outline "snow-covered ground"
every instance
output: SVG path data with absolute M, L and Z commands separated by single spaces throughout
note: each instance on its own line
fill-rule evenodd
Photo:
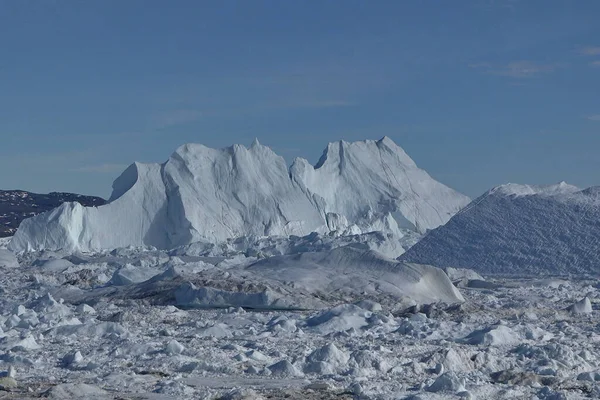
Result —
M 364 246 L 353 244 L 315 253 L 287 254 L 259 259 L 254 255 L 198 255 L 198 248 L 168 252 L 132 248 L 92 254 L 32 253 L 16 257 L 0 249 L 0 372 L 1 398 L 194 399 L 355 399 L 404 399 L 505 398 L 574 399 L 600 396 L 599 314 L 595 309 L 600 297 L 597 280 L 526 279 L 484 280 L 474 272 L 450 269 L 447 276 L 437 269 L 404 265 L 376 254 Z M 419 291 L 421 302 L 413 300 Z
M 165 164 L 133 164 L 115 181 L 110 204 L 96 208 L 70 203 L 23 222 L 12 241 L 0 238 L 0 398 L 121 399 L 510 399 L 563 399 L 600 398 L 600 317 L 597 310 L 600 299 L 597 256 L 599 189 L 582 190 L 565 184 L 551 186 L 503 185 L 485 194 L 457 213 L 469 199 L 429 177 L 388 137 L 377 141 L 330 143 L 316 167 L 299 158 L 288 168 L 282 158 L 260 143 L 217 150 L 198 145 L 181 146 Z

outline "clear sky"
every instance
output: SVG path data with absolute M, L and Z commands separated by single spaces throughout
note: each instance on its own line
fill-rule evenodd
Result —
M 249 145 L 255 136 L 290 161 L 300 155 L 315 163 L 328 142 L 343 139 L 350 141 L 389 136 L 435 178 L 473 197 L 496 185 L 508 182 L 546 184 L 563 180 L 581 186 L 600 185 L 600 0 L 478 0 L 436 1 L 398 0 L 241 1 L 161 0 L 1 0 L 0 5 L 0 188 L 38 191 L 70 191 L 109 197 L 112 181 L 132 161 L 163 162 L 181 143 L 196 142 L 219 148 L 238 143 Z

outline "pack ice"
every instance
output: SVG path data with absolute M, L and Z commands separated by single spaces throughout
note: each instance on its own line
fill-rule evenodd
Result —
M 188 144 L 178 148 L 164 164 L 133 164 L 115 181 L 109 204 L 98 207 L 84 207 L 77 203 L 66 203 L 56 209 L 24 221 L 9 245 L 13 252 L 48 250 L 88 251 L 136 246 L 150 246 L 160 249 L 169 249 L 197 242 L 220 243 L 232 238 L 247 236 L 302 236 L 314 232 L 325 233 L 335 231 L 341 234 L 356 234 L 374 231 L 384 231 L 402 237 L 405 229 L 422 233 L 444 223 L 468 202 L 468 198 L 434 180 L 414 163 L 406 153 L 388 137 L 378 141 L 338 142 L 330 144 L 315 168 L 303 159 L 296 159 L 289 170 L 283 158 L 256 141 L 248 148 L 238 145 L 222 149 L 212 149 L 199 144 Z
M 298 159 L 288 172 L 282 160 L 260 144 L 214 151 L 197 145 L 183 146 L 165 165 L 133 165 L 117 180 L 111 204 L 91 210 L 74 204 L 28 221 L 10 246 L 15 249 L 44 251 L 12 253 L 0 239 L 0 395 L 7 398 L 173 399 L 331 399 L 600 399 L 599 313 L 600 285 L 597 278 L 523 278 L 519 264 L 541 259 L 553 272 L 561 265 L 580 267 L 597 249 L 597 193 L 593 188 L 583 191 L 565 184 L 549 187 L 506 185 L 488 193 L 450 221 L 448 227 L 468 227 L 449 235 L 450 244 L 490 251 L 489 257 L 516 257 L 510 269 L 520 276 L 491 276 L 457 268 L 462 263 L 452 261 L 445 270 L 383 256 L 394 252 L 446 218 L 463 198 L 415 169 L 398 147 L 387 141 L 331 144 L 316 168 Z M 443 244 L 419 249 L 419 260 L 430 254 L 449 254 Z M 425 237 L 425 244 L 445 228 L 439 228 Z M 145 246 L 89 251 L 126 245 Z M 440 206 L 446 195 L 449 206 Z
M 598 257 L 600 230 L 600 187 L 593 187 L 583 190 L 562 182 L 556 185 L 542 186 L 507 184 L 494 188 L 475 200 L 456 215 L 445 225 L 430 232 L 420 241 L 401 256 L 401 261 L 423 263 L 444 267 L 456 267 L 471 268 L 486 274 L 525 274 L 529 275 L 596 274 L 600 272 Z

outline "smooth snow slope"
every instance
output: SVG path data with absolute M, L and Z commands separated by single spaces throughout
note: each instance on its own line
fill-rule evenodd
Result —
M 551 186 L 505 185 L 493 189 L 474 201 L 450 220 L 447 224 L 431 232 L 398 259 L 407 262 L 415 262 L 431 264 L 440 267 L 467 267 L 483 273 L 502 274 L 600 274 L 600 263 L 598 256 L 600 249 L 600 186 L 581 190 L 565 183 Z
M 348 295 L 352 296 L 385 294 L 395 298 L 407 297 L 423 303 L 429 303 L 440 301 L 451 303 L 464 301 L 463 297 L 444 272 L 437 268 L 425 265 L 407 264 L 385 257 L 360 245 L 349 245 L 325 252 L 306 253 L 273 257 L 258 261 L 246 269 L 255 275 L 262 276 L 263 280 L 275 280 L 285 282 L 292 282 L 296 290 L 335 296 Z
M 223 149 L 212 149 L 195 143 L 181 146 L 164 164 L 133 164 L 115 181 L 109 205 L 88 209 L 75 203 L 67 203 L 55 210 L 24 221 L 9 246 L 14 251 L 56 250 L 61 249 L 85 251 L 132 246 L 153 246 L 164 250 L 200 241 L 215 243 L 243 236 L 302 236 L 312 232 L 359 233 L 373 231 L 385 231 L 403 235 L 398 226 L 411 228 L 420 232 L 443 223 L 467 202 L 466 197 L 435 181 L 416 166 L 403 150 L 387 138 L 381 140 L 351 143 L 341 142 L 330 144 L 318 166 L 314 168 L 299 158 L 289 171 L 284 159 L 256 141 L 248 148 L 238 145 Z
M 314 168 L 305 159 L 296 159 L 291 168 L 291 176 L 312 198 L 322 212 L 343 215 L 349 223 L 358 225 L 363 232 L 371 230 L 397 230 L 396 226 L 423 233 L 447 222 L 452 216 L 469 202 L 469 198 L 434 180 L 423 170 L 419 169 L 411 158 L 397 145 L 390 139 L 385 137 L 378 141 L 366 141 L 350 143 L 341 141 L 329 144 L 318 164 Z M 332 222 L 331 217 L 327 219 L 332 229 Z

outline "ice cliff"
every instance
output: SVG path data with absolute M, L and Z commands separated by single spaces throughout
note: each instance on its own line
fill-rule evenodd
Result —
M 434 180 L 424 171 L 418 168 L 412 159 L 388 137 L 378 141 L 338 142 L 330 144 L 317 165 L 313 167 L 305 159 L 296 159 L 289 170 L 284 159 L 256 141 L 249 147 L 236 145 L 223 149 L 214 149 L 198 144 L 187 144 L 178 148 L 164 164 L 133 164 L 113 183 L 113 192 L 108 204 L 98 207 L 84 207 L 77 203 L 65 203 L 56 209 L 23 221 L 9 246 L 12 251 L 58 250 L 85 251 L 132 246 L 150 246 L 167 249 L 200 241 L 215 243 L 242 236 L 274 236 L 305 235 L 312 232 L 350 234 L 374 231 L 384 231 L 401 235 L 404 228 L 422 233 L 444 223 L 468 202 L 468 198 Z

